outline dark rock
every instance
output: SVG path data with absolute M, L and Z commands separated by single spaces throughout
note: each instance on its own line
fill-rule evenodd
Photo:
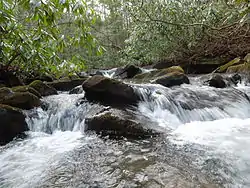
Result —
M 101 103 L 120 106 L 121 105 L 134 105 L 139 101 L 139 97 L 134 91 L 132 87 L 119 81 L 105 77 L 96 75 L 88 79 L 84 82 L 82 86 L 85 92 L 85 95 L 88 100 L 92 101 L 96 101 Z
M 184 83 L 189 84 L 190 82 L 188 78 L 185 74 L 178 72 L 172 72 L 174 73 L 170 73 L 164 76 L 157 78 L 157 80 L 155 82 L 158 84 L 160 84 L 166 87 L 170 87 L 179 85 L 184 84 Z
M 208 81 L 208 85 L 212 87 L 219 88 L 225 88 L 227 86 L 225 81 L 224 80 L 224 79 L 221 75 L 217 74 L 215 75 Z
M 7 105 L 0 104 L 0 118 L 1 122 L 0 129 L 0 145 L 4 145 L 13 140 L 13 138 L 20 136 L 23 136 L 25 131 L 28 131 L 28 127 L 26 122 L 25 119 L 25 115 L 19 109 L 11 107 Z
M 104 112 L 96 116 L 90 118 L 86 118 L 85 123 L 85 131 L 94 131 L 98 134 L 102 135 L 103 136 L 109 136 L 112 138 L 117 138 L 122 137 L 139 139 L 142 138 L 147 138 L 153 136 L 157 134 L 156 132 L 143 126 L 142 125 L 142 124 L 136 122 L 136 121 L 125 118 L 123 114 L 113 113 L 109 111 L 108 112 Z
M 43 96 L 56 95 L 57 93 L 56 89 L 39 80 L 35 80 L 37 81 L 33 81 L 30 85 L 29 83 L 29 87 L 33 88 L 34 89 L 39 92 L 41 96 Z
M 142 71 L 138 66 L 132 65 L 129 65 L 125 66 L 126 67 L 120 69 L 118 68 L 115 73 L 115 77 L 121 78 L 123 79 L 128 78 L 132 78 L 136 75 L 142 73 Z
M 78 86 L 74 88 L 71 90 L 70 90 L 69 94 L 79 94 L 83 93 L 83 89 L 81 85 L 79 86 Z
M 12 91 L 7 94 L 3 96 L 5 97 L 0 98 L 0 102 L 1 104 L 5 104 L 11 106 L 23 109 L 32 109 L 32 108 L 40 106 L 40 99 L 36 96 L 28 92 L 13 92 Z
M 77 86 L 81 85 L 87 78 L 86 76 L 86 78 L 82 78 L 73 80 L 59 80 L 51 82 L 47 82 L 46 84 L 56 89 L 56 90 L 63 91 L 69 91 Z

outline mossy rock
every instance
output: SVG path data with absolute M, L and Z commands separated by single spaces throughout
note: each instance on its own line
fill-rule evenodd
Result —
M 41 94 L 33 88 L 29 86 L 16 86 L 18 87 L 14 87 L 10 89 L 14 92 L 28 92 L 33 94 L 39 98 L 41 98 Z
M 6 95 L 2 98 L 0 98 L 0 103 L 3 104 L 19 108 L 24 109 L 32 109 L 32 108 L 40 106 L 40 99 L 38 97 L 31 93 L 27 92 L 12 92 L 7 95 Z
M 249 73 L 250 71 L 250 64 L 246 63 L 238 65 L 228 67 L 227 72 L 228 73 Z
M 168 74 L 174 72 L 184 73 L 184 70 L 179 66 L 173 66 L 168 68 L 157 70 L 153 70 L 153 71 L 140 74 L 137 75 L 133 78 L 136 79 L 141 79 L 141 80 L 143 79 L 148 81 Z
M 33 81 L 30 85 L 29 83 L 29 87 L 33 88 L 34 89 L 39 92 L 41 96 L 45 96 L 54 95 L 58 94 L 55 88 L 54 88 L 39 80 L 35 80 L 37 81 Z
M 237 65 L 241 64 L 242 62 L 240 57 L 238 57 L 225 64 L 217 68 L 214 72 L 222 73 L 227 71 L 227 70 L 230 66 Z
M 21 136 L 23 136 L 25 131 L 28 131 L 28 126 L 25 120 L 25 116 L 20 109 L 16 108 L 6 105 L 0 104 L 0 118 L 1 122 L 0 127 L 0 145 L 2 145 L 6 144 L 12 140 L 16 137 Z

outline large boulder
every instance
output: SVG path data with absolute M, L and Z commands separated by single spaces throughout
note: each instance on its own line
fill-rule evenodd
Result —
M 0 104 L 0 121 L 1 119 L 0 128 L 0 145 L 2 145 L 6 144 L 15 138 L 15 137 L 24 135 L 24 132 L 29 130 L 26 122 L 25 119 L 25 115 L 19 109 L 11 107 L 7 105 Z
M 81 85 L 88 77 L 83 77 L 85 78 L 71 79 L 73 80 L 69 79 L 63 79 L 51 82 L 48 82 L 46 83 L 47 85 L 52 87 L 59 91 L 69 91 L 76 87 L 77 86 Z
M 173 72 L 171 73 L 170 73 L 164 76 L 160 77 L 155 80 L 155 83 L 162 85 L 166 87 L 170 87 L 180 85 L 186 83 L 184 84 L 189 84 L 190 82 L 187 76 L 184 74 L 180 72 Z
M 30 85 L 29 83 L 29 87 L 33 88 L 34 89 L 39 92 L 41 96 L 43 96 L 56 95 L 57 93 L 56 89 L 39 80 L 35 80 L 37 81 L 33 81 Z
M 119 68 L 117 69 L 115 73 L 115 77 L 124 79 L 127 78 L 132 78 L 136 75 L 142 73 L 142 71 L 138 66 L 132 65 L 128 65 L 124 67 L 119 69 Z
M 4 92 L 2 91 L 1 91 L 3 88 L 0 89 L 0 93 L 1 97 L 0 100 L 0 104 L 3 104 L 19 108 L 24 109 L 32 109 L 32 108 L 40 106 L 41 102 L 39 98 L 33 94 L 28 92 L 14 92 L 11 90 L 7 91 L 7 88 Z
M 153 130 L 146 127 L 139 123 L 134 120 L 129 119 L 125 117 L 124 118 L 124 114 L 115 113 L 110 111 L 107 111 L 90 118 L 86 118 L 85 123 L 85 131 L 94 131 L 98 134 L 102 135 L 103 136 L 109 136 L 112 138 L 117 138 L 122 137 L 139 139 L 140 138 L 147 138 L 158 134 Z
M 208 81 L 208 85 L 212 87 L 219 88 L 225 88 L 227 85 L 224 79 L 221 75 L 217 74 L 216 74 L 209 80 Z
M 134 105 L 139 101 L 139 97 L 135 92 L 132 87 L 119 81 L 105 77 L 97 75 L 86 80 L 82 85 L 83 89 L 84 89 L 86 98 L 91 101 L 95 101 L 106 104 L 113 105 L 119 105 L 117 106 L 124 105 Z

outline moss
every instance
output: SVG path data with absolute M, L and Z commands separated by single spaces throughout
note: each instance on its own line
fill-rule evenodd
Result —
M 228 68 L 229 67 L 235 65 L 239 65 L 237 64 L 241 63 L 241 59 L 239 57 L 237 58 L 236 58 L 232 60 L 224 65 L 221 66 L 215 71 L 221 73 L 223 72 L 226 72 Z
M 41 98 L 41 97 L 40 93 L 33 88 L 29 86 L 19 86 L 11 88 L 13 92 L 29 92 L 33 94 L 39 98 Z
M 247 63 L 243 63 L 245 64 L 236 65 L 228 67 L 227 72 L 228 73 L 246 73 L 250 72 L 250 65 Z

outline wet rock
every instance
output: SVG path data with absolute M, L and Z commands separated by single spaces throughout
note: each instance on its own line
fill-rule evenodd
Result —
M 225 81 L 224 80 L 224 79 L 221 75 L 217 74 L 215 75 L 209 80 L 208 81 L 208 85 L 212 87 L 219 88 L 225 88 L 227 86 Z
M 190 82 L 188 78 L 185 74 L 178 72 L 172 72 L 174 73 L 170 73 L 164 76 L 160 77 L 156 79 L 155 83 L 160 84 L 166 87 L 170 87 L 180 85 L 186 83 L 184 84 L 189 84 Z
M 3 97 L 0 98 L 0 104 L 3 104 L 19 108 L 24 109 L 32 109 L 32 108 L 40 106 L 40 100 L 38 97 L 31 93 L 27 92 L 14 92 L 10 90 L 11 91 L 7 93 L 6 92 L 4 96 L 3 93 L 0 95 L 3 95 Z
M 115 77 L 124 79 L 127 78 L 132 78 L 136 75 L 142 73 L 142 71 L 138 66 L 132 65 L 128 65 L 123 68 L 120 68 L 119 70 L 119 68 L 116 70 Z
M 63 91 L 69 91 L 77 86 L 81 85 L 87 78 L 86 76 L 85 78 L 81 78 L 72 80 L 68 79 L 69 80 L 59 80 L 51 82 L 47 82 L 46 84 L 56 89 L 56 90 Z
M 57 93 L 56 89 L 39 80 L 35 80 L 37 81 L 33 81 L 30 85 L 29 83 L 29 87 L 33 88 L 34 89 L 39 92 L 41 96 L 43 96 L 56 95 Z
M 78 86 L 74 88 L 71 90 L 70 90 L 69 94 L 79 94 L 83 93 L 83 89 L 81 85 L 79 86 Z
M 122 137 L 138 139 L 151 137 L 152 136 L 156 135 L 158 134 L 154 131 L 145 127 L 141 124 L 133 120 L 127 119 L 129 118 L 124 118 L 124 114 L 120 114 L 116 112 L 115 112 L 107 111 L 109 112 L 104 112 L 100 114 L 90 118 L 85 119 L 85 131 L 94 131 L 98 134 L 99 134 L 103 136 L 109 136 L 112 138 L 117 138 Z
M 14 108 L 7 105 L 0 104 L 0 118 L 1 122 L 0 129 L 0 145 L 2 145 L 6 144 L 15 138 L 15 137 L 24 135 L 24 132 L 29 130 L 26 122 L 25 120 L 25 116 L 21 111 L 20 109 Z
M 84 92 L 85 90 L 85 95 L 87 99 L 91 101 L 95 101 L 106 104 L 113 105 L 119 105 L 117 106 L 124 105 L 134 105 L 139 101 L 139 97 L 134 91 L 132 87 L 119 81 L 105 77 L 97 75 L 86 80 L 82 85 Z
M 10 89 L 14 92 L 28 92 L 33 94 L 39 98 L 41 98 L 42 97 L 40 93 L 33 88 L 29 86 L 17 86 Z
M 242 79 L 240 75 L 239 74 L 235 74 L 231 77 L 230 78 L 231 82 L 235 85 L 238 85 L 236 84 L 241 83 Z

